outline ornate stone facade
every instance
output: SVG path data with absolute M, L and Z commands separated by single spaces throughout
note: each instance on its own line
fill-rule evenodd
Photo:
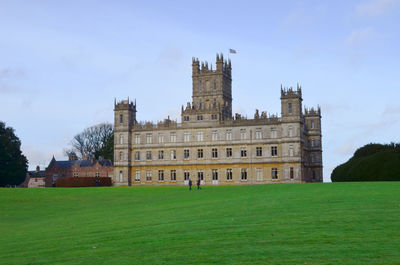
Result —
M 281 118 L 256 110 L 253 119 L 247 119 L 238 114 L 232 115 L 232 91 L 231 62 L 224 59 L 222 54 L 217 54 L 215 71 L 206 62 L 201 64 L 197 58 L 192 59 L 192 103 L 187 103 L 181 112 L 181 124 L 168 119 L 156 124 L 150 123 L 138 123 L 136 119 L 136 103 L 124 100 L 114 104 L 114 127 L 115 133 L 114 152 L 114 185 L 186 185 L 190 177 L 194 181 L 200 178 L 203 184 L 210 185 L 245 184 L 258 184 L 282 182 L 288 183 L 299 182 L 322 182 L 321 112 L 319 107 L 303 110 L 301 87 L 293 88 L 281 88 Z

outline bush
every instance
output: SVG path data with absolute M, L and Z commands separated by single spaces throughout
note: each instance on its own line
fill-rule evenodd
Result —
M 100 187 L 101 186 L 112 186 L 112 182 L 111 178 L 107 177 L 101 177 L 97 178 L 93 177 L 68 177 L 66 178 L 57 178 L 56 183 L 56 187 L 95 187 L 96 185 L 96 179 L 98 182 Z

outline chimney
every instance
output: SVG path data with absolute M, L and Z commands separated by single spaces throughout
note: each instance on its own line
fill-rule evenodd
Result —
M 37 165 L 36 170 L 36 172 L 39 172 L 40 171 L 40 167 L 41 166 Z

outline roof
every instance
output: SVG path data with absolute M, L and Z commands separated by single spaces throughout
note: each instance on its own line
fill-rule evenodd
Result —
M 45 177 L 45 171 L 43 170 L 41 171 L 28 171 L 28 173 L 31 179 L 32 178 Z
M 113 164 L 111 160 L 76 160 L 68 161 L 70 160 L 64 161 L 56 161 L 53 156 L 53 158 L 48 167 L 52 167 L 55 165 L 56 165 L 61 168 L 70 168 L 75 164 L 76 164 L 81 167 L 90 167 L 94 166 L 98 161 L 100 165 L 104 167 L 109 167 L 113 166 Z

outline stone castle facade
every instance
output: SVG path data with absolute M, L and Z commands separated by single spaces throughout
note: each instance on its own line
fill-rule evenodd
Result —
M 209 68 L 207 62 L 201 64 L 197 58 L 192 59 L 192 102 L 182 107 L 180 123 L 167 119 L 156 124 L 150 123 L 138 123 L 136 119 L 136 103 L 125 100 L 114 103 L 114 167 L 113 182 L 115 186 L 126 185 L 186 185 L 190 177 L 195 182 L 199 177 L 203 185 L 249 184 L 312 182 L 322 182 L 321 108 L 302 109 L 302 88 L 281 88 L 281 118 L 257 110 L 253 119 L 247 119 L 238 114 L 232 115 L 232 91 L 231 60 L 224 60 L 222 53 L 216 55 L 216 69 Z

